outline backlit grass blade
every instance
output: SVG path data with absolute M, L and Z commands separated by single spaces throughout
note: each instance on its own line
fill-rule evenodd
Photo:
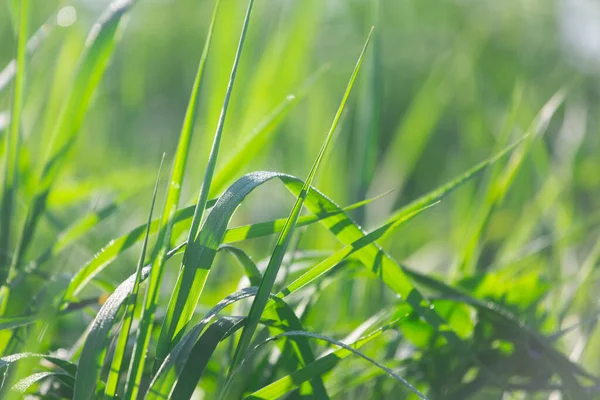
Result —
M 79 359 L 78 365 L 83 366 L 77 370 L 75 386 L 74 400 L 93 398 L 98 379 L 106 352 L 106 347 L 108 340 L 108 335 L 114 324 L 119 310 L 134 288 L 137 278 L 137 274 L 134 274 L 120 284 L 118 287 L 109 297 L 98 312 L 91 326 Z M 146 267 L 142 269 L 141 280 L 146 279 L 150 273 L 151 267 Z
M 220 325 L 218 320 L 207 329 L 198 340 L 187 357 L 185 364 L 178 375 L 178 379 L 172 394 L 169 398 L 189 399 L 198 383 L 214 349 L 218 343 L 235 332 L 243 326 L 245 319 L 223 317 Z M 278 328 L 286 331 L 303 329 L 300 321 L 290 306 L 282 300 L 272 296 L 275 307 L 273 319 L 278 320 Z M 315 360 L 306 337 L 293 341 L 294 352 L 300 362 L 299 366 L 313 364 Z M 324 399 L 328 397 L 319 375 L 313 375 L 310 380 L 312 380 L 312 394 L 315 398 Z
M 10 122 L 5 141 L 4 172 L 2 191 L 2 201 L 0 205 L 0 258 L 0 315 L 4 314 L 4 308 L 9 294 L 9 290 L 6 284 L 10 278 L 10 267 L 12 262 L 9 251 L 10 245 L 11 223 L 14 218 L 13 211 L 17 190 L 19 154 L 21 130 L 21 115 L 23 106 L 26 66 L 26 49 L 28 30 L 29 8 L 29 0 L 21 0 L 18 6 L 18 18 L 16 54 L 16 77 L 12 97 Z
M 298 90 L 296 94 L 291 94 L 282 102 L 253 130 L 239 147 L 235 150 L 234 154 L 227 159 L 222 167 L 218 169 L 211 186 L 211 193 L 215 194 L 220 193 L 226 184 L 230 183 L 233 177 L 238 176 L 244 166 L 248 164 L 272 139 L 277 131 L 277 129 L 285 117 L 289 112 L 302 98 L 306 96 L 310 89 L 321 76 L 329 69 L 327 65 L 320 68 L 304 82 Z
M 65 293 L 63 303 L 67 303 L 74 300 L 75 296 L 98 274 L 121 254 L 143 239 L 147 224 L 135 228 L 128 233 L 111 241 L 98 252 L 72 279 Z M 230 228 L 226 232 L 223 242 L 231 243 L 259 237 L 267 236 L 281 231 L 287 219 L 278 219 L 276 220 Z M 190 221 L 193 216 L 195 205 L 178 210 L 173 219 L 174 227 Z M 330 218 L 335 214 L 322 214 L 318 215 L 301 216 L 298 222 L 298 226 L 304 226 L 312 224 L 324 218 Z M 342 212 L 347 212 L 369 204 L 387 194 L 388 193 L 355 203 L 344 208 Z M 150 234 L 157 233 L 159 225 L 159 220 L 154 220 L 150 225 Z M 217 201 L 212 200 L 207 203 L 207 208 L 213 206 Z
M 122 20 L 132 4 L 131 0 L 117 0 L 111 4 L 92 29 L 88 37 L 85 51 L 81 59 L 72 87 L 67 93 L 60 113 L 54 129 L 53 144 L 49 150 L 32 202 L 29 207 L 25 223 L 17 244 L 14 257 L 11 263 L 11 275 L 15 274 L 17 269 L 21 267 L 21 260 L 32 242 L 41 214 L 45 211 L 47 198 L 60 170 L 64 159 L 74 143 L 93 95 L 108 65 L 118 38 L 117 34 Z
M 229 378 L 218 399 L 225 399 L 233 378 L 243 365 L 243 362 L 261 347 L 271 342 L 284 338 L 306 337 L 323 341 L 329 344 L 337 346 L 353 354 L 362 358 L 385 372 L 391 377 L 398 381 L 421 399 L 426 399 L 428 398 L 407 381 L 389 368 L 383 365 L 370 357 L 350 346 L 342 342 L 326 336 L 314 333 L 303 331 L 290 331 L 270 338 L 258 344 L 248 355 L 233 372 Z
M 527 132 L 529 136 L 519 150 L 513 153 L 502 173 L 497 176 L 489 185 L 483 201 L 473 221 L 473 226 L 462 257 L 458 264 L 459 272 L 470 274 L 474 272 L 475 266 L 475 252 L 481 236 L 489 218 L 495 208 L 504 198 L 522 165 L 535 139 L 543 134 L 555 113 L 562 104 L 566 95 L 566 89 L 562 88 L 544 105 L 532 123 Z
M 201 252 L 201 248 L 198 243 L 198 231 L 203 218 L 214 174 L 228 108 L 234 84 L 246 37 L 254 0 L 249 0 L 248 5 L 231 71 L 229 80 L 209 157 L 190 230 L 188 235 L 187 244 L 173 294 L 170 299 L 166 315 L 162 325 L 157 347 L 157 357 L 160 362 L 172 347 L 175 336 L 188 324 L 191 314 L 197 303 L 204 284 L 202 277 L 194 278 L 190 281 L 182 282 L 185 276 L 189 275 L 190 270 L 198 269 L 198 259 Z M 180 305 L 182 301 L 186 304 L 184 310 Z
M 123 367 L 123 360 L 128 342 L 136 306 L 142 275 L 142 270 L 144 265 L 149 236 L 149 231 L 151 224 L 154 207 L 158 189 L 164 156 L 160 165 L 151 203 L 145 235 L 138 263 L 134 285 L 128 302 L 115 349 L 105 389 L 105 395 L 112 399 L 116 394 L 117 386 Z
M 372 27 L 370 32 L 353 72 L 331 127 L 320 150 L 308 176 L 299 194 L 296 202 L 281 233 L 266 270 L 263 276 L 259 291 L 252 304 L 248 317 L 247 323 L 243 330 L 235 352 L 230 372 L 238 365 L 248 348 L 262 314 L 266 305 L 275 280 L 291 238 L 294 229 L 311 185 L 325 153 L 331 141 L 361 65 L 373 31 Z
M 72 376 L 75 376 L 77 369 L 77 365 L 70 362 L 57 357 L 44 354 L 29 353 L 21 353 L 5 356 L 0 359 L 0 369 L 7 367 L 14 363 L 18 362 L 22 360 L 35 359 L 43 359 L 59 367 Z
M 30 387 L 42 380 L 48 378 L 59 378 L 63 382 L 68 382 L 72 388 L 74 383 L 73 377 L 67 374 L 60 372 L 45 371 L 43 372 L 38 372 L 33 374 L 18 381 L 11 389 L 11 391 L 15 392 L 22 396 L 27 392 Z
M 31 56 L 39 47 L 49 35 L 51 33 L 55 26 L 53 22 L 57 15 L 52 15 L 44 24 L 40 26 L 36 32 L 31 36 L 27 42 L 26 49 L 27 56 Z M 7 88 L 9 84 L 17 74 L 17 59 L 12 59 L 0 73 L 0 93 Z
M 160 224 L 160 231 L 156 244 L 158 251 L 155 258 L 146 292 L 140 325 L 137 334 L 134 352 L 131 360 L 126 389 L 126 398 L 133 398 L 137 396 L 146 358 L 146 354 L 150 340 L 150 330 L 153 323 L 166 260 L 166 256 L 170 244 L 173 221 L 179 202 L 184 173 L 196 117 L 200 91 L 205 65 L 211 45 L 215 23 L 219 8 L 219 0 L 215 4 L 211 21 L 198 68 L 180 135 L 177 149 L 173 163 L 165 204 Z M 206 200 L 202 205 L 202 212 L 206 204 Z
M 408 221 L 429 208 L 434 206 L 439 203 L 439 200 L 409 214 L 401 217 L 395 221 L 384 224 L 363 237 L 350 244 L 345 246 L 313 267 L 282 290 L 277 296 L 282 298 L 298 290 L 304 286 L 312 282 L 330 270 L 348 257 L 360 251 L 365 247 L 371 244 L 385 236 L 404 223 Z
M 179 374 L 176 386 L 173 389 L 173 391 L 169 398 L 175 400 L 186 400 L 191 399 L 194 391 L 202 375 L 218 344 L 227 337 L 234 331 L 240 328 L 244 322 L 244 319 L 239 317 L 221 317 L 208 327 L 208 328 L 201 336 L 189 355 L 187 362 Z

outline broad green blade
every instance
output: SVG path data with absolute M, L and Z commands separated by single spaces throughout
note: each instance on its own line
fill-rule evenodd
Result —
M 204 73 L 204 69 L 212 41 L 212 36 L 219 8 L 219 0 L 215 4 L 208 32 L 198 67 L 180 135 L 168 189 L 163 212 L 160 222 L 160 230 L 156 244 L 158 250 L 152 264 L 152 270 L 146 291 L 140 324 L 137 333 L 133 355 L 130 362 L 125 394 L 125 398 L 136 398 L 144 369 L 148 347 L 150 340 L 150 330 L 154 321 L 159 292 L 162 281 L 167 254 L 171 240 L 171 233 L 173 226 L 173 220 L 177 211 L 183 178 L 194 126 L 196 119 L 200 89 Z M 206 204 L 206 200 L 202 206 L 202 212 Z
M 273 341 L 284 338 L 290 338 L 303 337 L 315 339 L 340 347 L 349 352 L 362 358 L 385 372 L 391 377 L 398 381 L 421 399 L 426 399 L 428 398 L 407 381 L 403 378 L 387 367 L 381 364 L 372 358 L 355 349 L 355 348 L 342 342 L 326 336 L 314 333 L 303 331 L 290 331 L 270 338 L 256 345 L 250 353 L 254 353 L 261 347 Z M 242 368 L 244 360 L 253 354 L 250 354 L 243 359 L 238 367 L 233 372 L 229 378 L 218 399 L 228 398 L 226 396 L 229 388 L 235 375 Z
M 162 167 L 164 160 L 164 154 L 163 154 L 156 181 L 146 227 L 145 235 L 138 263 L 134 285 L 127 306 L 116 346 L 113 354 L 113 358 L 105 388 L 105 395 L 112 399 L 116 394 L 117 387 L 123 366 L 123 361 L 130 333 L 136 306 L 142 272 L 145 260 L 153 212 L 159 184 Z
M 105 355 L 108 341 L 108 336 L 117 316 L 119 310 L 125 301 L 130 295 L 134 287 L 137 280 L 137 273 L 136 273 L 120 284 L 103 305 L 93 321 L 79 359 L 78 365 L 87 366 L 84 368 L 79 368 L 77 372 L 75 385 L 74 400 L 94 398 L 95 390 Z M 142 269 L 140 279 L 143 280 L 150 274 L 151 267 L 146 267 Z
M 93 95 L 108 65 L 118 39 L 117 35 L 121 22 L 132 4 L 131 0 L 117 0 L 111 4 L 92 29 L 88 37 L 85 51 L 81 58 L 79 66 L 72 86 L 65 96 L 65 100 L 54 129 L 53 142 L 45 162 L 33 200 L 29 207 L 24 227 L 18 240 L 16 250 L 11 265 L 11 274 L 15 274 L 17 269 L 21 268 L 21 261 L 33 239 L 40 217 L 46 208 L 46 202 L 51 189 L 57 178 L 64 160 L 74 143 Z
M 0 315 L 4 314 L 6 304 L 9 293 L 9 288 L 5 286 L 12 277 L 11 267 L 10 246 L 11 223 L 14 219 L 13 210 L 17 193 L 19 153 L 20 152 L 21 122 L 25 82 L 26 64 L 26 48 L 28 31 L 29 9 L 29 0 L 21 0 L 18 7 L 18 20 L 16 54 L 16 77 L 12 96 L 10 122 L 5 141 L 4 172 L 2 191 L 2 200 L 0 206 L 0 249 L 4 249 L 0 254 Z
M 309 284 L 355 253 L 359 252 L 364 248 L 385 236 L 404 223 L 410 220 L 422 212 L 439 203 L 439 199 L 431 204 L 426 205 L 422 208 L 407 215 L 403 215 L 396 220 L 385 224 L 352 243 L 345 246 L 313 267 L 282 290 L 277 296 L 283 298 Z
M 257 292 L 256 288 L 252 287 L 231 294 L 208 312 L 206 316 L 183 337 L 165 359 L 154 378 L 146 394 L 146 399 L 156 400 L 174 397 L 176 392 L 182 398 L 195 388 L 209 360 L 211 355 L 219 341 L 223 339 L 226 332 L 230 333 L 242 327 L 242 323 L 236 325 L 234 330 L 227 329 L 221 336 L 217 336 L 218 340 L 214 342 L 215 338 L 212 334 L 207 337 L 204 336 L 208 331 L 201 335 L 208 323 L 221 311 L 227 306 L 245 298 L 255 296 Z M 302 328 L 302 324 L 288 304 L 275 296 L 271 296 L 274 306 L 273 318 L 281 322 L 280 327 L 286 330 L 296 330 Z M 296 341 L 295 354 L 302 366 L 315 361 L 314 356 L 308 342 L 304 337 Z M 313 382 L 314 393 L 321 398 L 326 398 L 326 393 L 318 377 Z M 231 322 L 243 322 L 238 319 Z
M 240 300 L 256 295 L 258 289 L 251 287 L 236 292 L 228 296 L 220 302 L 207 313 L 201 321 L 197 324 L 183 337 L 177 343 L 172 350 L 168 353 L 152 380 L 145 396 L 147 400 L 157 399 L 162 399 L 169 394 L 180 373 L 183 364 L 189 355 L 204 329 L 211 320 L 226 307 Z
M 230 371 L 238 365 L 248 348 L 262 314 L 266 305 L 278 272 L 290 241 L 294 229 L 316 173 L 331 141 L 361 65 L 373 31 L 372 27 L 348 84 L 340 105 L 337 112 L 330 129 L 304 184 L 297 198 L 296 202 L 280 235 L 262 280 L 259 291 L 252 304 L 248 317 L 247 323 L 243 330 L 235 352 Z
M 157 347 L 157 358 L 159 363 L 172 348 L 176 337 L 183 327 L 187 325 L 192 313 L 182 315 L 179 305 L 183 300 L 188 308 L 195 308 L 203 285 L 201 281 L 190 282 L 192 286 L 188 289 L 187 282 L 183 283 L 184 288 L 182 288 L 182 280 L 190 271 L 198 268 L 198 259 L 201 249 L 199 245 L 198 232 L 205 210 L 215 169 L 228 108 L 238 68 L 246 37 L 254 0 L 250 0 L 248 6 L 242 28 L 221 112 L 214 137 L 205 173 L 190 230 L 188 235 L 187 244 L 178 276 L 175 289 L 170 299 L 166 315 L 162 325 Z

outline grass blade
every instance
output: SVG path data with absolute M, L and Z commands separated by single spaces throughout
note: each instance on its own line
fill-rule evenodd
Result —
M 20 139 L 20 127 L 24 93 L 26 66 L 26 48 L 28 29 L 29 7 L 29 0 L 19 1 L 18 12 L 17 51 L 16 64 L 16 76 L 11 106 L 11 113 L 9 129 L 6 135 L 6 148 L 2 197 L 0 216 L 0 259 L 0 298 L 0 315 L 3 315 L 10 289 L 5 285 L 11 277 L 10 265 L 12 261 L 8 251 L 10 243 L 11 224 L 17 188 Z
M 168 250 L 171 238 L 172 222 L 178 207 L 183 178 L 197 112 L 200 88 L 202 82 L 205 64 L 210 49 L 215 22 L 219 7 L 219 0 L 215 4 L 211 21 L 196 75 L 181 132 L 177 149 L 173 163 L 170 180 L 160 225 L 161 229 L 157 241 L 158 252 L 154 260 L 149 282 L 147 288 L 141 320 L 136 339 L 133 356 L 131 360 L 126 389 L 126 398 L 135 398 L 138 392 L 146 358 L 146 354 L 150 340 L 150 328 L 154 320 L 154 315 Z M 202 212 L 206 204 L 206 200 L 202 207 Z
M 305 337 L 319 340 L 342 348 L 364 359 L 385 372 L 406 387 L 421 399 L 426 399 L 428 398 L 414 387 L 414 386 L 391 370 L 370 357 L 350 346 L 342 342 L 323 335 L 313 333 L 304 331 L 290 331 L 270 338 L 258 344 L 250 353 L 254 353 L 256 350 L 270 342 L 283 338 L 288 338 Z M 227 391 L 232 381 L 232 379 L 239 370 L 243 364 L 244 359 L 237 368 L 233 371 L 219 397 L 219 399 L 226 398 Z M 250 354 L 246 358 L 252 355 Z
M 208 198 L 213 177 L 230 99 L 232 92 L 245 40 L 254 1 L 250 0 L 247 9 L 229 79 L 221 112 L 214 137 L 202 185 L 188 237 L 187 244 L 182 263 L 178 276 L 175 289 L 170 299 L 166 315 L 162 325 L 157 347 L 157 357 L 160 362 L 173 346 L 173 339 L 188 323 L 200 295 L 204 283 L 200 277 L 189 282 L 182 283 L 183 276 L 188 274 L 190 269 L 196 269 L 198 265 L 197 260 L 200 254 L 200 248 L 198 244 L 198 229 L 202 220 Z M 178 305 L 184 300 L 186 304 L 183 310 Z
M 66 98 L 54 129 L 53 144 L 46 159 L 33 200 L 28 210 L 24 227 L 18 240 L 14 258 L 11 263 L 11 270 L 10 275 L 14 277 L 21 266 L 21 260 L 32 241 L 39 220 L 46 207 L 46 202 L 51 189 L 59 173 L 62 162 L 74 143 L 78 132 L 93 95 L 107 67 L 115 46 L 120 23 L 132 4 L 131 0 L 117 0 L 111 4 L 92 29 L 88 37 L 85 51 L 81 59 L 73 85 Z
M 282 261 L 290 241 L 292 233 L 294 229 L 311 185 L 319 166 L 332 138 L 348 98 L 361 65 L 370 39 L 374 28 L 372 28 L 355 67 L 331 127 L 329 131 L 305 182 L 299 194 L 296 202 L 281 233 L 266 270 L 257 295 L 252 304 L 248 317 L 248 321 L 242 332 L 240 339 L 237 346 L 230 371 L 232 371 L 240 362 L 248 348 L 266 304 Z
M 145 259 L 149 236 L 149 230 L 158 189 L 162 167 L 164 160 L 164 153 L 163 155 L 157 177 L 147 222 L 145 235 L 139 259 L 133 287 L 126 309 L 118 340 L 114 351 L 112 363 L 106 384 L 105 391 L 105 396 L 112 398 L 115 396 L 120 375 L 122 371 L 122 365 L 129 337 L 139 291 L 139 287 L 141 283 L 142 271 Z

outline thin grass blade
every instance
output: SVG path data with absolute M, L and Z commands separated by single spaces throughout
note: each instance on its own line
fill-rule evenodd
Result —
M 271 291 L 292 235 L 294 229 L 313 180 L 330 143 L 339 121 L 361 65 L 373 31 L 372 27 L 353 72 L 331 127 L 329 131 L 305 182 L 299 194 L 296 202 L 281 233 L 266 270 L 263 276 L 259 291 L 252 304 L 248 317 L 247 324 L 243 330 L 235 352 L 230 371 L 232 371 L 240 362 L 247 350 L 268 300 L 268 297 Z

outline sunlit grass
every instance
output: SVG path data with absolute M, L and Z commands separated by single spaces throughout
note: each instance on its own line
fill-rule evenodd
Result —
M 8 3 L 8 17 L 0 17 L 0 29 L 15 38 L 0 79 L 0 111 L 8 123 L 1 125 L 2 205 L 0 216 L 0 398 L 167 399 L 387 398 L 391 399 L 594 398 L 598 396 L 597 266 L 600 259 L 597 167 L 596 100 L 589 92 L 593 76 L 582 76 L 545 47 L 550 44 L 530 34 L 516 38 L 507 34 L 523 28 L 508 14 L 481 6 L 468 12 L 460 5 L 410 1 L 359 0 L 351 2 L 208 1 L 175 3 L 116 1 L 61 9 L 53 2 L 38 8 L 23 0 Z M 545 27 L 547 13 L 523 13 L 517 3 L 505 7 Z M 529 58 L 534 50 L 557 59 L 552 63 Z

